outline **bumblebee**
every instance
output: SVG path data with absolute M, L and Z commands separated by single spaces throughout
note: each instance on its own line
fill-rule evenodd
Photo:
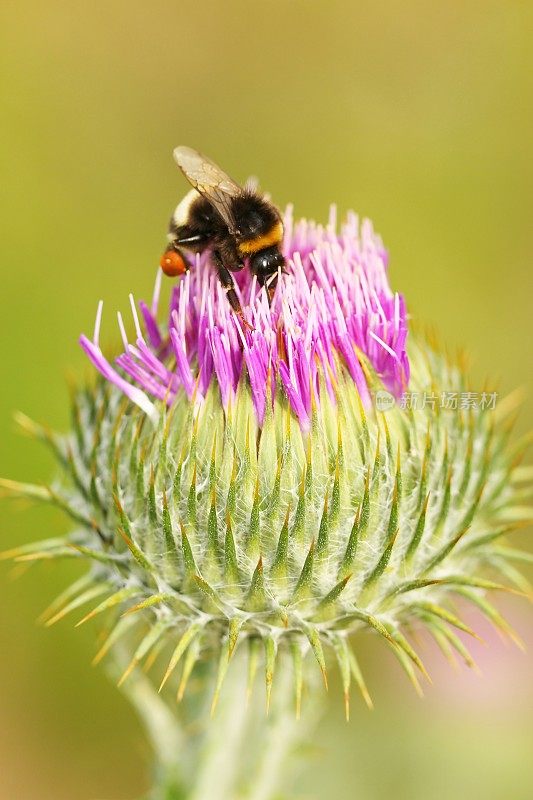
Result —
M 175 161 L 193 188 L 178 205 L 170 221 L 167 249 L 161 258 L 160 265 L 165 274 L 171 276 L 181 275 L 190 268 L 183 251 L 191 253 L 210 251 L 212 262 L 232 309 L 248 328 L 234 285 L 232 274 L 246 267 L 256 276 L 260 286 L 266 286 L 271 300 L 276 285 L 278 273 L 285 263 L 280 249 L 283 237 L 283 226 L 280 214 L 276 207 L 250 184 L 240 186 L 209 159 L 189 147 L 179 146 L 173 152 Z

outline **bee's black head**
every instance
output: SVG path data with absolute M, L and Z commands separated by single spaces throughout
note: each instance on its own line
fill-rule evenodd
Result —
M 250 268 L 253 274 L 257 275 L 258 280 L 261 286 L 269 281 L 269 285 L 275 285 L 278 270 L 283 268 L 285 264 L 285 260 L 277 245 L 259 251 L 252 256 L 250 260 Z M 268 280 L 274 276 L 273 281 Z

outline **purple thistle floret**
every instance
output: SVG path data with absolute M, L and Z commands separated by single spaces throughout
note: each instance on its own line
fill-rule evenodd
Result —
M 359 224 L 357 216 L 351 212 L 337 234 L 334 207 L 327 228 L 305 220 L 294 223 L 290 207 L 285 214 L 284 254 L 287 263 L 271 302 L 247 268 L 234 275 L 237 293 L 252 331 L 245 328 L 234 314 L 206 254 L 196 257 L 196 263 L 172 290 L 168 323 L 163 330 L 157 319 L 161 276 L 158 272 L 152 305 L 140 304 L 144 334 L 134 301 L 130 296 L 136 333 L 135 345 L 128 341 L 120 313 L 118 319 L 125 351 L 115 361 L 122 374 L 106 360 L 98 344 L 102 305 L 98 310 L 93 341 L 82 335 L 80 344 L 99 371 L 148 414 L 156 417 L 156 408 L 149 396 L 171 404 L 180 389 L 200 403 L 214 379 L 218 384 L 224 409 L 232 402 L 243 372 L 248 374 L 257 420 L 262 425 L 269 388 L 277 385 L 284 391 L 303 429 L 309 428 L 313 394 L 319 400 L 321 375 L 327 392 L 335 400 L 335 384 L 341 360 L 354 383 L 365 406 L 371 399 L 359 354 L 364 354 L 388 390 L 398 397 L 409 381 L 409 364 L 406 352 L 407 323 L 404 297 L 389 288 L 387 273 L 387 253 L 368 219 Z

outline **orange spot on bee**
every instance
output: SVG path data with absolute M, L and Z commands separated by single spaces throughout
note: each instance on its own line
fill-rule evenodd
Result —
M 174 250 L 167 250 L 162 256 L 160 260 L 160 266 L 166 276 L 175 277 L 184 274 L 188 268 L 184 258 L 180 253 Z

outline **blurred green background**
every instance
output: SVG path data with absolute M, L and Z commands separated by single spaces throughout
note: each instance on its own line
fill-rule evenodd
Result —
M 434 323 L 451 345 L 466 344 L 473 355 L 473 384 L 488 374 L 500 379 L 501 392 L 523 385 L 529 393 L 518 428 L 524 432 L 532 423 L 531 220 L 533 201 L 533 4 L 529 2 L 351 2 L 313 1 L 139 2 L 20 1 L 1 4 L 0 53 L 3 121 L 0 133 L 1 194 L 0 474 L 35 482 L 49 477 L 53 464 L 45 451 L 17 434 L 10 416 L 16 408 L 62 429 L 68 424 L 65 372 L 89 373 L 76 341 L 80 332 L 91 332 L 97 300 L 105 298 L 104 342 L 116 339 L 114 310 L 127 308 L 127 292 L 149 296 L 170 212 L 186 188 L 170 157 L 175 144 L 189 144 L 211 155 L 238 179 L 255 173 L 280 205 L 293 200 L 297 214 L 325 219 L 330 201 L 372 217 L 391 253 L 391 283 L 405 293 L 412 315 Z M 421 702 L 383 648 L 363 638 L 362 655 L 377 708 L 372 714 L 355 698 L 353 720 L 347 727 L 334 691 L 330 713 L 318 733 L 302 779 L 302 792 L 308 798 L 529 798 L 533 797 L 531 657 L 506 647 L 486 630 L 491 646 L 477 651 L 484 677 L 454 673 L 426 648 L 436 679 Z M 91 669 L 93 630 L 73 631 L 70 622 L 45 631 L 33 621 L 76 570 L 67 565 L 33 568 L 19 580 L 9 564 L 0 570 L 0 800 L 118 800 L 136 797 L 146 784 L 149 756 L 137 719 L 102 672 Z M 1 549 L 65 528 L 62 518 L 52 511 L 2 503 Z M 533 641 L 527 604 L 507 602 L 507 611 L 521 634 Z

